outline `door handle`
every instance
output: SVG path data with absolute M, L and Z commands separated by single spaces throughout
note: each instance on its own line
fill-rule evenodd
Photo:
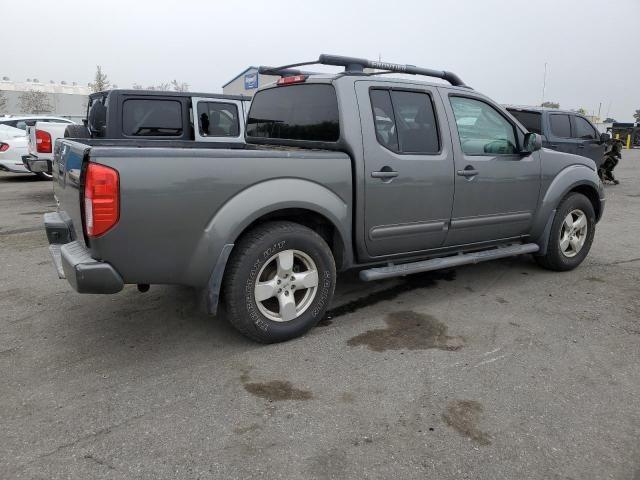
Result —
M 384 170 L 380 171 L 376 171 L 370 173 L 372 178 L 387 179 L 391 179 L 396 177 L 400 174 L 396 171 L 390 170 Z
M 585 146 L 580 144 L 576 146 L 578 147 L 576 148 L 580 149 L 584 149 L 585 147 Z
M 465 177 L 472 177 L 477 175 L 478 171 L 474 169 L 470 165 L 463 170 L 459 170 L 457 171 L 457 175 Z
M 547 146 L 550 148 L 555 149 L 559 148 L 557 147 L 559 146 L 555 144 L 551 144 Z

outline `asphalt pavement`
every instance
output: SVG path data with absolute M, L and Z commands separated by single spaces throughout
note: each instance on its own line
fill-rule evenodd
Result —
M 261 346 L 242 337 L 220 318 L 209 318 L 198 310 L 190 289 L 158 285 L 142 295 L 133 285 L 112 296 L 80 295 L 54 273 L 42 224 L 42 214 L 55 209 L 51 184 L 30 176 L 0 173 L 0 478 L 7 479 L 215 479 L 283 478 L 300 479 L 640 479 L 640 150 L 626 151 L 616 173 L 622 184 L 606 187 L 607 207 L 591 252 L 581 267 L 568 273 L 542 271 L 528 256 L 372 284 L 361 284 L 353 273 L 340 277 L 337 299 L 329 316 L 303 338 L 277 345 Z

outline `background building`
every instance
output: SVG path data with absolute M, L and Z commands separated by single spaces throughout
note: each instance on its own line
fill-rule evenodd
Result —
M 281 77 L 270 75 L 263 75 L 258 73 L 258 68 L 254 66 L 250 66 L 224 85 L 223 86 L 223 94 L 236 95 L 243 95 L 252 96 L 258 88 L 276 81 Z
M 36 79 L 30 79 L 24 82 L 12 81 L 5 77 L 0 80 L 0 108 L 4 102 L 4 107 L 0 109 L 0 115 L 5 114 L 19 115 L 24 114 L 49 113 L 78 120 L 84 117 L 86 111 L 89 88 L 73 83 L 68 84 L 64 82 L 57 83 L 53 82 L 41 82 Z

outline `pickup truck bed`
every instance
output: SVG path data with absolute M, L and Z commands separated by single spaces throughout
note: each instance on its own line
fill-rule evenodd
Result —
M 98 263 L 105 258 L 126 283 L 142 284 L 155 283 L 180 284 L 201 287 L 207 282 L 221 250 L 253 221 L 281 204 L 289 210 L 311 208 L 320 211 L 337 223 L 345 240 L 350 238 L 351 169 L 349 156 L 340 152 L 314 151 L 289 148 L 261 148 L 239 145 L 232 149 L 222 148 L 218 145 L 188 142 L 188 148 L 177 143 L 168 148 L 154 140 L 148 140 L 143 147 L 123 146 L 120 140 L 86 140 L 82 143 L 66 141 L 54 165 L 54 195 L 69 217 L 64 223 L 70 228 L 70 237 L 79 243 L 68 251 L 68 259 L 77 258 L 86 265 L 85 249 Z M 116 226 L 99 238 L 88 239 L 83 233 L 83 193 L 80 188 L 82 167 L 89 161 L 117 169 L 120 180 L 120 216 Z M 90 290 L 80 277 L 75 283 L 84 291 Z M 305 197 L 305 201 L 290 200 Z

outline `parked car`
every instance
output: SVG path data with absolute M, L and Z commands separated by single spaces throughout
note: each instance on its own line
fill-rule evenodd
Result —
M 67 130 L 66 136 L 70 138 L 125 139 L 135 140 L 144 139 L 161 139 L 179 141 L 213 142 L 231 144 L 244 144 L 244 127 L 246 114 L 250 103 L 250 97 L 187 92 L 174 92 L 115 89 L 90 95 L 87 113 L 86 126 L 70 126 Z
M 585 117 L 575 112 L 534 107 L 516 107 L 506 106 L 507 110 L 530 132 L 537 133 L 543 136 L 543 147 L 592 158 L 598 167 L 603 163 L 606 145 L 610 138 L 609 134 L 599 132 L 595 126 Z
M 0 148 L 5 148 L 4 155 L 0 151 L 0 169 L 6 171 L 14 173 L 32 173 L 23 162 L 22 157 L 28 155 L 28 140 L 26 136 L 26 131 L 28 127 L 33 127 L 37 122 L 48 123 L 53 122 L 65 124 L 73 124 L 71 120 L 65 118 L 48 115 L 31 115 L 27 116 L 6 116 L 0 117 L 0 128 L 8 127 L 19 131 L 11 135 L 11 141 L 5 143 L 5 146 Z M 45 178 L 51 178 L 49 174 L 37 172 L 38 176 Z
M 59 123 L 38 121 L 34 126 L 27 126 L 27 133 L 28 153 L 22 157 L 22 161 L 26 169 L 44 178 L 51 179 L 51 168 L 53 152 L 53 147 L 58 138 L 63 138 L 67 128 L 76 124 L 72 123 Z
M 19 129 L 11 126 L 0 124 L 0 170 L 13 173 L 30 173 L 23 165 L 21 157 L 27 153 L 27 141 L 24 130 Z
M 278 342 L 302 335 L 319 321 L 332 300 L 337 272 L 358 267 L 361 280 L 368 281 L 524 254 L 534 254 L 539 264 L 551 270 L 569 270 L 578 266 L 588 254 L 606 200 L 592 159 L 541 148 L 541 135 L 527 131 L 497 103 L 468 87 L 453 73 L 323 54 L 317 63 L 346 67 L 342 74 L 298 75 L 287 69 L 260 69 L 264 73 L 283 75 L 277 83 L 258 90 L 250 106 L 245 135 L 248 145 L 233 150 L 210 144 L 197 148 L 192 144 L 91 139 L 59 141 L 54 158 L 54 189 L 60 212 L 44 215 L 45 226 L 57 272 L 80 293 L 117 293 L 126 284 L 137 284 L 143 292 L 152 284 L 182 284 L 200 289 L 212 315 L 222 299 L 230 323 L 246 336 L 261 342 Z M 451 86 L 363 73 L 364 67 L 445 79 Z

